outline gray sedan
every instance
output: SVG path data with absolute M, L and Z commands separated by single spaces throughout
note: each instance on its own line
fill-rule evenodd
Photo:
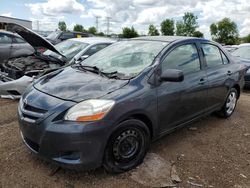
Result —
M 1 63 L 8 60 L 9 58 L 13 58 L 26 55 L 31 55 L 34 51 L 33 47 L 26 42 L 19 36 L 10 32 L 4 31 L 0 31 L 0 63 Z

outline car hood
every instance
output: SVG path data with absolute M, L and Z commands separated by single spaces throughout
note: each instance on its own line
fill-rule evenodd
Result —
M 78 102 L 88 99 L 94 99 L 99 98 L 114 91 L 119 89 L 128 84 L 129 80 L 124 80 L 110 79 L 101 76 L 94 73 L 82 71 L 68 67 L 67 68 L 54 72 L 42 78 L 34 83 L 34 87 L 38 90 L 49 95 L 65 100 L 73 101 Z
M 60 56 L 65 56 L 59 52 L 55 47 L 53 44 L 52 44 L 47 40 L 41 36 L 29 29 L 20 25 L 12 23 L 8 23 L 7 26 L 7 30 L 11 32 L 16 33 L 18 34 L 36 50 L 38 48 L 45 48 L 50 50 L 56 53 L 62 55 Z

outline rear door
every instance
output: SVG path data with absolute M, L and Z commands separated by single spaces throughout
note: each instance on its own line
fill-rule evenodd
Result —
M 162 71 L 169 69 L 175 69 L 182 70 L 184 74 L 184 82 L 162 82 L 160 86 L 157 88 L 158 102 L 158 117 L 160 125 L 160 132 L 164 132 L 171 129 L 196 117 L 202 114 L 205 110 L 206 106 L 207 88 L 206 75 L 204 70 L 202 70 L 202 66 L 197 46 L 195 43 L 188 43 L 176 47 L 168 54 L 166 56 L 161 63 Z
M 11 48 L 12 42 L 12 37 L 9 35 L 4 33 L 0 33 L 0 63 L 2 63 L 4 61 L 9 59 L 10 55 Z
M 229 81 L 232 74 L 232 70 L 230 70 L 229 61 L 225 55 L 216 45 L 209 43 L 203 43 L 201 45 L 203 52 L 204 57 L 206 64 L 206 71 L 208 82 L 208 98 L 207 102 L 208 106 L 208 110 L 212 110 L 216 108 L 219 108 L 223 104 L 228 92 L 228 87 L 229 89 L 227 82 Z
M 19 37 L 13 36 L 13 41 L 11 46 L 10 57 L 11 58 L 15 57 L 19 57 L 23 55 L 28 55 L 32 54 L 34 50 L 32 46 L 31 46 L 21 38 Z

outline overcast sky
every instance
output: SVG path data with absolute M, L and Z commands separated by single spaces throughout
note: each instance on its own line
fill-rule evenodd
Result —
M 0 15 L 10 16 L 25 19 L 33 20 L 33 29 L 37 29 L 38 21 L 40 30 L 54 30 L 57 26 L 58 21 L 65 21 L 69 29 L 73 29 L 74 24 L 81 24 L 86 28 L 91 26 L 95 26 L 95 16 L 100 16 L 99 25 L 101 31 L 105 32 L 107 27 L 106 24 L 106 17 L 111 17 L 111 32 L 117 33 L 121 32 L 121 29 L 126 26 L 133 26 L 138 30 L 140 34 L 147 34 L 148 24 L 153 24 L 159 27 L 162 20 L 168 18 L 173 18 L 176 20 L 180 20 L 185 12 L 192 12 L 198 16 L 198 20 L 200 27 L 197 29 L 206 34 L 206 38 L 210 38 L 209 29 L 210 24 L 219 20 L 227 16 L 237 23 L 240 35 L 243 36 L 250 33 L 250 5 L 249 0 L 21 0 L 0 0 Z

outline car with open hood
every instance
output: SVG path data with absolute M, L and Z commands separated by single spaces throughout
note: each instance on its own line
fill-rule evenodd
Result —
M 13 24 L 8 24 L 8 30 L 18 33 L 21 36 L 31 45 L 34 47 L 34 53 L 30 55 L 22 56 L 17 58 L 13 58 L 6 62 L 0 65 L 0 96 L 5 97 L 18 98 L 32 81 L 43 75 L 47 73 L 69 65 L 76 62 L 81 61 L 86 58 L 92 55 L 102 49 L 116 41 L 108 38 L 101 37 L 79 38 L 70 39 L 62 42 L 54 46 L 48 41 L 34 32 L 26 28 L 19 25 Z M 46 51 L 42 53 L 36 49 L 46 48 Z
M 19 102 L 18 113 L 21 135 L 26 146 L 34 153 L 45 159 L 69 168 L 81 168 L 85 169 L 96 168 L 102 165 L 110 172 L 122 172 L 132 169 L 142 162 L 151 142 L 166 134 L 171 132 L 213 112 L 217 112 L 225 118 L 230 117 L 234 111 L 244 83 L 245 66 L 234 61 L 228 53 L 218 44 L 205 39 L 182 37 L 140 37 L 126 41 L 117 42 L 88 58 L 81 63 L 56 71 L 37 80 L 23 95 Z

